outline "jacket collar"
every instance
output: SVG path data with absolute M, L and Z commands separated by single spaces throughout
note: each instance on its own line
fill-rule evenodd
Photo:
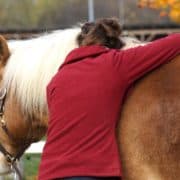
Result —
M 109 51 L 109 48 L 102 46 L 96 45 L 93 45 L 89 46 L 83 46 L 75 49 L 70 52 L 67 56 L 64 63 L 60 66 L 61 69 L 64 65 L 73 63 L 84 59 L 84 58 L 93 57 L 97 56 L 101 54 Z

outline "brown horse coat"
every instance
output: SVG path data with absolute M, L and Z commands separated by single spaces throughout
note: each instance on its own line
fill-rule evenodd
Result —
M 122 116 L 120 122 L 119 121 L 118 133 L 120 152 L 122 159 L 123 171 L 125 180 L 177 180 L 180 176 L 180 55 L 174 60 L 151 73 L 137 82 L 129 93 L 128 97 L 124 105 Z
M 3 36 L 0 35 L 0 81 L 2 80 L 2 76 L 4 68 L 5 64 L 6 65 L 8 58 L 10 55 L 9 49 L 7 44 L 6 41 Z

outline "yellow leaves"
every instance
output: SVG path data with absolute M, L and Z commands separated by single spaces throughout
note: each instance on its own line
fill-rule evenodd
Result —
M 154 9 L 159 9 L 161 10 L 160 15 L 161 16 L 168 16 L 174 21 L 180 23 L 180 0 L 139 0 L 138 3 L 139 7 L 144 8 L 144 7 L 148 7 Z
M 173 8 L 172 9 L 169 13 L 169 17 L 175 21 L 175 22 L 179 22 L 180 24 L 180 7 L 178 9 L 178 7 L 175 7 Z M 180 5 L 179 3 L 179 7 Z
M 154 4 L 155 7 L 160 8 L 167 8 L 168 5 L 167 0 L 156 0 L 151 3 Z

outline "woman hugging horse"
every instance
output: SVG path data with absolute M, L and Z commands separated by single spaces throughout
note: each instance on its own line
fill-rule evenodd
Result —
M 92 180 L 104 179 L 109 180 L 119 179 L 122 175 L 121 166 L 118 150 L 117 142 L 115 137 L 115 133 L 122 108 L 124 98 L 132 84 L 147 73 L 163 64 L 168 62 L 180 53 L 180 34 L 174 34 L 160 40 L 155 41 L 146 45 L 126 50 L 120 50 L 124 44 L 119 38 L 121 34 L 121 28 L 117 19 L 100 19 L 95 22 L 89 23 L 85 23 L 82 27 L 81 31 L 77 38 L 78 47 L 70 52 L 56 74 L 47 86 L 47 99 L 49 111 L 49 122 L 47 134 L 47 140 L 43 152 L 40 167 L 39 180 L 59 179 Z
M 103 19 L 92 23 L 88 23 L 82 26 L 82 30 L 76 29 L 70 29 L 54 33 L 35 39 L 14 43 L 9 42 L 11 55 L 8 59 L 10 53 L 4 39 L 0 39 L 0 55 L 1 69 L 0 74 L 3 80 L 1 84 L 1 105 L 2 112 L 0 134 L 0 142 L 4 149 L 0 163 L 0 172 L 4 173 L 9 171 L 9 167 L 13 167 L 17 159 L 31 143 L 40 139 L 46 132 L 48 115 L 45 97 L 45 87 L 63 61 L 67 53 L 77 46 L 75 40 L 77 36 L 79 48 L 74 50 L 67 56 L 66 60 L 48 86 L 49 121 L 48 136 L 41 163 L 39 179 L 67 179 L 71 178 L 84 179 L 119 179 L 121 175 L 125 180 L 142 180 L 146 179 L 161 180 L 173 180 L 179 177 L 180 152 L 179 122 L 180 116 L 179 112 L 180 104 L 180 84 L 179 79 L 180 73 L 179 40 L 179 34 L 169 36 L 146 45 L 126 50 L 117 50 L 124 45 L 119 38 L 121 29 L 116 19 Z M 7 88 L 7 94 L 2 90 Z M 167 65 L 159 66 L 167 62 Z M 116 140 L 116 134 L 118 138 L 118 144 Z M 121 111 L 121 119 L 119 120 Z

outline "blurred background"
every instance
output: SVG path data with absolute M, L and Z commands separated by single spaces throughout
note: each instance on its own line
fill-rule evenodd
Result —
M 72 27 L 76 25 L 81 22 L 90 21 L 102 17 L 111 17 L 115 16 L 119 18 L 120 22 L 124 29 L 128 31 L 143 30 L 149 30 L 153 31 L 153 35 L 155 30 L 163 30 L 158 34 L 166 34 L 170 31 L 177 31 L 180 27 L 180 0 L 0 0 L 0 34 L 4 33 L 7 37 L 7 33 L 11 34 L 16 33 L 14 37 L 9 35 L 8 38 L 26 38 L 26 36 L 33 35 L 36 33 L 44 32 L 57 29 L 63 29 Z M 16 35 L 21 33 L 21 37 Z M 144 35 L 147 36 L 147 31 Z
M 118 17 L 121 24 L 124 30 L 124 35 L 134 36 L 144 41 L 150 41 L 161 37 L 173 32 L 180 32 L 180 0 L 0 0 L 0 34 L 2 34 L 8 39 L 26 39 L 38 36 L 43 33 L 49 32 L 53 30 L 70 28 L 87 21 L 93 21 L 98 18 L 107 17 Z M 40 154 L 42 149 L 42 144 L 34 147 L 26 152 L 22 159 L 22 170 L 25 180 L 31 180 L 36 179 L 37 175 L 40 158 Z M 0 179 L 12 179 L 12 177 L 0 177 Z

